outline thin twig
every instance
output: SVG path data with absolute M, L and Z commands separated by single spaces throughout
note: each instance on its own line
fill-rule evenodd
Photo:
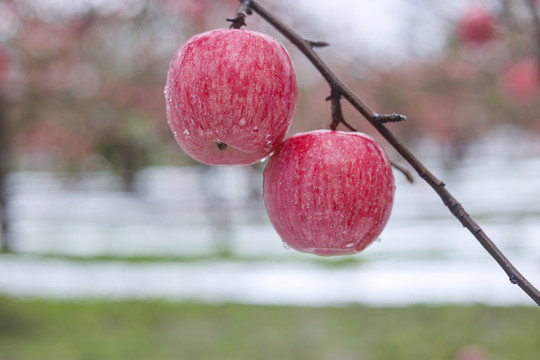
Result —
M 462 206 L 446 188 L 444 183 L 429 171 L 414 155 L 384 124 L 377 120 L 379 115 L 364 103 L 322 60 L 314 50 L 309 41 L 304 39 L 261 6 L 257 1 L 251 0 L 250 8 L 273 26 L 296 46 L 311 61 L 328 83 L 331 89 L 339 90 L 340 95 L 344 98 L 372 124 L 377 130 L 403 157 L 417 172 L 419 176 L 429 184 L 439 196 L 450 211 L 473 235 L 485 249 L 496 261 L 506 273 L 512 283 L 516 284 L 540 306 L 540 293 L 517 269 L 498 248 L 482 229 L 471 217 Z
M 328 42 L 320 41 L 314 41 L 308 40 L 309 44 L 310 42 L 311 47 L 315 48 L 319 48 L 326 47 L 330 45 Z
M 373 120 L 379 123 L 382 124 L 393 122 L 401 122 L 406 121 L 406 116 L 399 114 L 393 113 L 391 114 L 386 114 L 376 115 Z
M 6 102 L 0 92 L 0 252 L 10 252 L 10 235 L 8 217 L 8 200 L 6 192 L 8 168 L 8 157 L 10 145 L 9 131 L 5 108 Z
M 391 165 L 397 170 L 401 172 L 406 178 L 409 183 L 414 183 L 414 179 L 410 171 L 403 166 L 393 161 L 391 161 Z

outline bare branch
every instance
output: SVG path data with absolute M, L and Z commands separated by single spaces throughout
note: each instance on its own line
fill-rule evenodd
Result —
M 294 44 L 313 64 L 329 84 L 331 89 L 335 89 L 344 98 L 372 124 L 376 129 L 394 148 L 436 192 L 450 211 L 471 233 L 507 274 L 512 283 L 516 284 L 540 306 L 540 293 L 517 269 L 507 258 L 446 188 L 444 183 L 429 171 L 414 155 L 384 124 L 379 121 L 380 115 L 370 108 L 326 65 L 314 50 L 310 42 L 302 38 L 265 9 L 256 1 L 252 0 L 249 5 L 251 9 L 273 26 Z

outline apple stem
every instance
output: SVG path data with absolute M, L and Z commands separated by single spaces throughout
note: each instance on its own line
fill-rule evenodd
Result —
M 229 146 L 227 144 L 220 141 L 217 141 L 216 143 L 218 148 L 223 151 L 224 150 Z
M 341 104 L 341 99 L 342 97 L 338 89 L 332 89 L 330 95 L 324 100 L 331 101 L 331 114 L 332 120 L 329 126 L 331 130 L 336 130 L 339 124 L 341 123 L 351 131 L 357 132 L 357 129 L 353 128 L 349 123 L 345 121 L 342 111 Z
M 332 93 L 330 98 L 335 108 L 341 97 L 345 98 L 355 109 L 363 115 L 388 142 L 416 171 L 421 178 L 428 183 L 439 196 L 449 210 L 470 232 L 506 273 L 511 283 L 516 284 L 540 306 L 540 292 L 524 277 L 465 210 L 457 200 L 446 188 L 445 184 L 427 169 L 416 157 L 385 125 L 385 121 L 381 122 L 381 116 L 363 102 L 328 66 L 318 55 L 309 41 L 303 38 L 270 13 L 255 0 L 248 1 L 241 0 L 242 6 L 246 4 L 293 43 L 310 61 L 317 69 L 328 83 L 333 92 L 334 97 L 339 94 L 339 99 L 332 101 Z M 394 119 L 398 121 L 404 121 L 404 116 L 393 114 L 389 116 L 382 116 L 382 118 Z
M 241 0 L 241 4 L 238 8 L 237 10 L 236 17 L 234 18 L 227 18 L 226 21 L 228 21 L 232 23 L 230 27 L 231 28 L 235 29 L 239 29 L 243 26 L 247 26 L 246 21 L 245 23 L 245 18 L 252 13 L 251 10 L 250 6 L 251 0 Z

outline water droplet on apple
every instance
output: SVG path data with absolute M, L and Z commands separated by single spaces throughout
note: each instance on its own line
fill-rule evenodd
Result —
M 352 248 L 354 245 L 354 243 L 352 242 L 348 243 L 344 246 L 347 248 Z
M 246 125 L 246 120 L 242 118 L 239 122 L 238 125 L 240 127 L 245 127 Z
M 190 135 L 189 131 L 186 129 L 183 133 L 185 137 L 189 137 Z
M 253 128 L 253 132 L 258 132 L 259 130 L 258 126 L 256 126 Z

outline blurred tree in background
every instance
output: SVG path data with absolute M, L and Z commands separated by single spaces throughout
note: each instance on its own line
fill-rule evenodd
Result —
M 166 121 L 163 89 L 169 62 L 181 43 L 196 33 L 227 25 L 224 19 L 234 14 L 239 1 L 185 0 L 141 0 L 68 2 L 53 7 L 49 1 L 27 0 L 3 0 L 0 4 L 0 83 L 1 88 L 0 123 L 0 208 L 6 208 L 5 175 L 8 169 L 69 171 L 76 176 L 88 171 L 113 171 L 121 175 L 126 190 L 133 190 L 135 175 L 144 166 L 167 164 L 182 165 L 195 164 L 176 146 Z M 540 134 L 538 82 L 537 42 L 534 35 L 535 16 L 525 1 L 493 1 L 487 3 L 495 19 L 495 34 L 491 41 L 481 44 L 468 44 L 459 39 L 459 17 L 437 13 L 447 2 L 441 0 L 430 5 L 446 25 L 442 49 L 424 57 L 411 55 L 389 64 L 369 56 L 369 48 L 358 48 L 321 50 L 338 72 L 367 103 L 381 113 L 399 112 L 408 116 L 409 121 L 391 128 L 397 135 L 412 143 L 428 139 L 442 146 L 450 166 L 465 154 L 468 144 L 499 128 L 512 128 L 535 137 Z M 283 41 L 297 62 L 300 99 L 290 133 L 326 127 L 329 122 L 329 106 L 324 100 L 329 91 L 326 83 L 305 66 L 300 54 Z M 289 2 L 268 2 L 264 4 L 295 28 L 300 28 L 308 38 L 333 31 L 294 13 Z M 367 122 L 359 121 L 356 113 L 345 107 L 345 115 L 361 131 L 371 132 Z M 247 28 L 268 32 L 273 31 L 253 15 Z M 412 23 L 425 21 L 425 13 L 418 11 L 408 20 Z M 3 232 L 7 232 L 6 210 L 0 210 Z M 403 42 L 417 42 L 412 34 L 403 33 Z M 426 4 L 419 2 L 414 5 L 419 9 Z
M 49 2 L 9 0 L 0 2 L 0 194 L 1 244 L 7 249 L 8 217 L 7 211 L 6 176 L 8 169 L 68 171 L 76 176 L 86 171 L 113 171 L 121 175 L 125 190 L 133 190 L 134 176 L 139 169 L 150 164 L 187 164 L 191 162 L 179 149 L 171 138 L 166 120 L 163 91 L 168 65 L 179 44 L 195 32 L 204 30 L 212 15 L 218 12 L 224 14 L 226 10 L 218 11 L 226 3 L 194 0 L 174 1 L 158 0 L 150 2 L 131 0 L 108 4 L 95 5 L 91 2 L 74 4 L 67 1 L 64 7 L 51 6 Z M 234 8 L 236 2 L 231 0 L 228 9 Z

